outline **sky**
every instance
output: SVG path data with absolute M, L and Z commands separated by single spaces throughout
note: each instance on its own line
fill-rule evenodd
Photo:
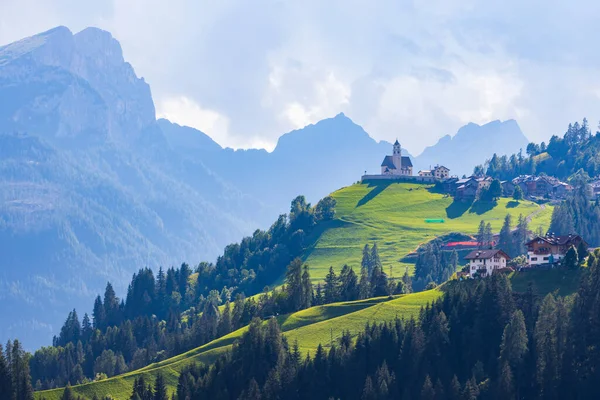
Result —
M 481 123 L 515 118 L 530 140 L 541 141 L 564 131 L 569 123 L 587 117 L 594 129 L 600 117 L 600 47 L 597 41 L 597 18 L 600 14 L 600 1 L 515 0 L 341 1 L 237 0 L 0 0 L 0 45 L 64 24 L 75 33 L 91 25 L 110 31 L 122 44 L 125 58 L 151 86 L 158 116 L 202 130 L 223 146 L 238 148 L 260 147 L 272 150 L 281 134 L 344 112 L 377 140 L 399 140 L 413 155 L 469 122 Z

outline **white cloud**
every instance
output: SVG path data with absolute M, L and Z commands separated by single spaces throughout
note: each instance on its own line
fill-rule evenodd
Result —
M 157 103 L 157 117 L 167 119 L 178 124 L 193 127 L 205 133 L 222 146 L 230 146 L 228 130 L 229 122 L 227 118 L 216 111 L 203 108 L 191 99 L 185 96 L 177 96 L 173 97 L 168 97 L 162 100 Z
M 481 123 L 494 119 L 516 118 L 529 138 L 540 141 L 563 130 L 570 121 L 587 116 L 592 122 L 599 118 L 600 54 L 595 51 L 595 18 L 600 11 L 600 3 L 589 0 L 565 2 L 534 0 L 525 4 L 519 0 L 492 2 L 480 0 L 437 0 L 428 3 L 399 0 L 366 1 L 362 0 L 305 1 L 261 0 L 254 2 L 235 0 L 221 2 L 186 0 L 117 0 L 91 3 L 72 0 L 3 0 L 0 4 L 0 44 L 64 23 L 75 31 L 92 24 L 111 31 L 123 45 L 125 57 L 151 85 L 159 113 L 205 131 L 223 145 L 234 147 L 263 146 L 270 149 L 282 133 L 343 111 L 378 139 L 399 139 L 414 153 L 470 121 Z M 564 21 L 578 21 L 576 29 Z

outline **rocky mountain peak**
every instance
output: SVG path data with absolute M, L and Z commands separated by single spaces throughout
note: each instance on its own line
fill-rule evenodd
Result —
M 10 80 L 4 88 L 0 84 L 0 96 L 3 90 L 14 91 L 20 85 L 19 93 L 28 93 L 27 97 L 21 96 L 21 104 L 14 104 L 15 109 L 5 123 L 9 130 L 21 131 L 20 121 L 35 119 L 41 124 L 35 131 L 49 138 L 58 137 L 85 139 L 91 136 L 116 143 L 127 144 L 137 143 L 142 135 L 156 124 L 155 109 L 149 85 L 142 78 L 138 78 L 131 64 L 125 61 L 121 45 L 109 32 L 96 28 L 87 28 L 74 35 L 67 27 L 58 27 L 0 48 L 0 77 L 5 76 Z M 36 91 L 31 93 L 29 82 L 36 82 Z M 60 74 L 60 87 L 56 83 L 56 74 Z

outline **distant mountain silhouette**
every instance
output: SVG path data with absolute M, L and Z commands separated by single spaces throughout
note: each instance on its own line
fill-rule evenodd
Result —
M 443 137 L 434 145 L 426 148 L 414 161 L 416 172 L 420 169 L 428 169 L 438 163 L 450 168 L 452 174 L 459 175 L 472 173 L 475 165 L 482 164 L 495 153 L 499 155 L 509 155 L 525 149 L 529 141 L 522 132 L 519 126 L 515 120 L 500 121 L 496 120 L 480 126 L 474 123 L 470 123 L 460 128 L 454 137 L 447 135 Z

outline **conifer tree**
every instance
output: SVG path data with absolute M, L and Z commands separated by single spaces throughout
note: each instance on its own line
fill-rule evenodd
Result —
M 338 290 L 338 279 L 331 265 L 329 271 L 325 278 L 324 295 L 324 300 L 325 304 L 332 303 L 337 301 L 339 297 Z
M 361 400 L 376 400 L 377 398 L 377 393 L 373 385 L 373 384 L 372 380 L 370 376 L 367 376 L 364 386 L 361 398 Z
M 163 376 L 161 372 L 157 373 L 154 388 L 154 396 L 153 400 L 168 400 L 167 389 L 165 381 Z
M 563 262 L 566 269 L 572 270 L 577 269 L 579 261 L 577 250 L 574 246 L 571 246 L 565 255 L 564 260 Z
M 313 288 L 309 271 L 308 265 L 305 264 L 303 268 L 302 279 L 302 308 L 305 309 L 311 307 L 313 300 L 314 295 Z
M 513 194 L 513 198 L 515 201 L 519 201 L 523 200 L 524 196 L 522 188 L 518 185 L 516 185 Z
M 372 247 L 371 250 L 370 260 L 371 270 L 370 269 L 371 273 L 376 269 L 374 268 L 379 268 L 379 270 L 383 270 L 383 267 L 379 255 L 377 243 L 375 242 Z
M 370 274 L 372 269 L 371 256 L 371 252 L 370 248 L 368 244 L 365 244 L 363 251 L 361 263 L 361 270 L 362 268 L 366 269 L 370 276 Z
M 413 289 L 412 288 L 412 280 L 410 276 L 408 271 L 408 267 L 406 267 L 404 274 L 402 277 L 402 281 L 404 284 L 404 288 L 405 286 L 406 293 L 412 293 Z
M 485 237 L 485 221 L 481 220 L 479 225 L 478 230 L 476 237 L 478 244 L 478 248 L 483 250 L 486 246 Z
M 13 393 L 12 382 L 12 378 L 11 374 L 10 367 L 5 357 L 2 345 L 0 343 L 0 393 L 11 394 Z
M 509 366 L 515 369 L 520 365 L 528 349 L 528 337 L 523 312 L 520 310 L 516 310 L 512 315 L 510 320 L 504 329 L 500 351 L 500 357 L 502 361 L 508 363 Z
M 504 222 L 499 235 L 498 248 L 503 250 L 505 252 L 510 256 L 514 256 L 513 247 L 513 242 L 512 237 L 511 224 L 512 220 L 510 214 L 507 214 L 504 220 Z
M 359 284 L 359 293 L 360 299 L 365 299 L 370 297 L 371 295 L 369 276 L 369 273 L 367 268 L 363 266 L 361 269 L 361 274 Z
M 497 398 L 500 399 L 507 399 L 507 400 L 515 398 L 514 394 L 514 390 L 513 375 L 510 367 L 506 361 L 502 365 L 499 377 L 497 392 Z
M 294 312 L 300 310 L 305 302 L 303 298 L 302 273 L 302 261 L 300 258 L 296 258 L 287 266 L 286 279 L 286 289 L 290 303 L 290 307 Z
M 217 330 L 218 332 L 218 337 L 226 335 L 232 331 L 232 327 L 231 308 L 230 303 L 231 302 L 227 301 L 224 308 L 223 312 L 220 317 Z
M 423 400 L 434 400 L 435 398 L 435 393 L 433 385 L 429 376 L 428 374 L 425 378 L 421 392 L 420 398 Z

